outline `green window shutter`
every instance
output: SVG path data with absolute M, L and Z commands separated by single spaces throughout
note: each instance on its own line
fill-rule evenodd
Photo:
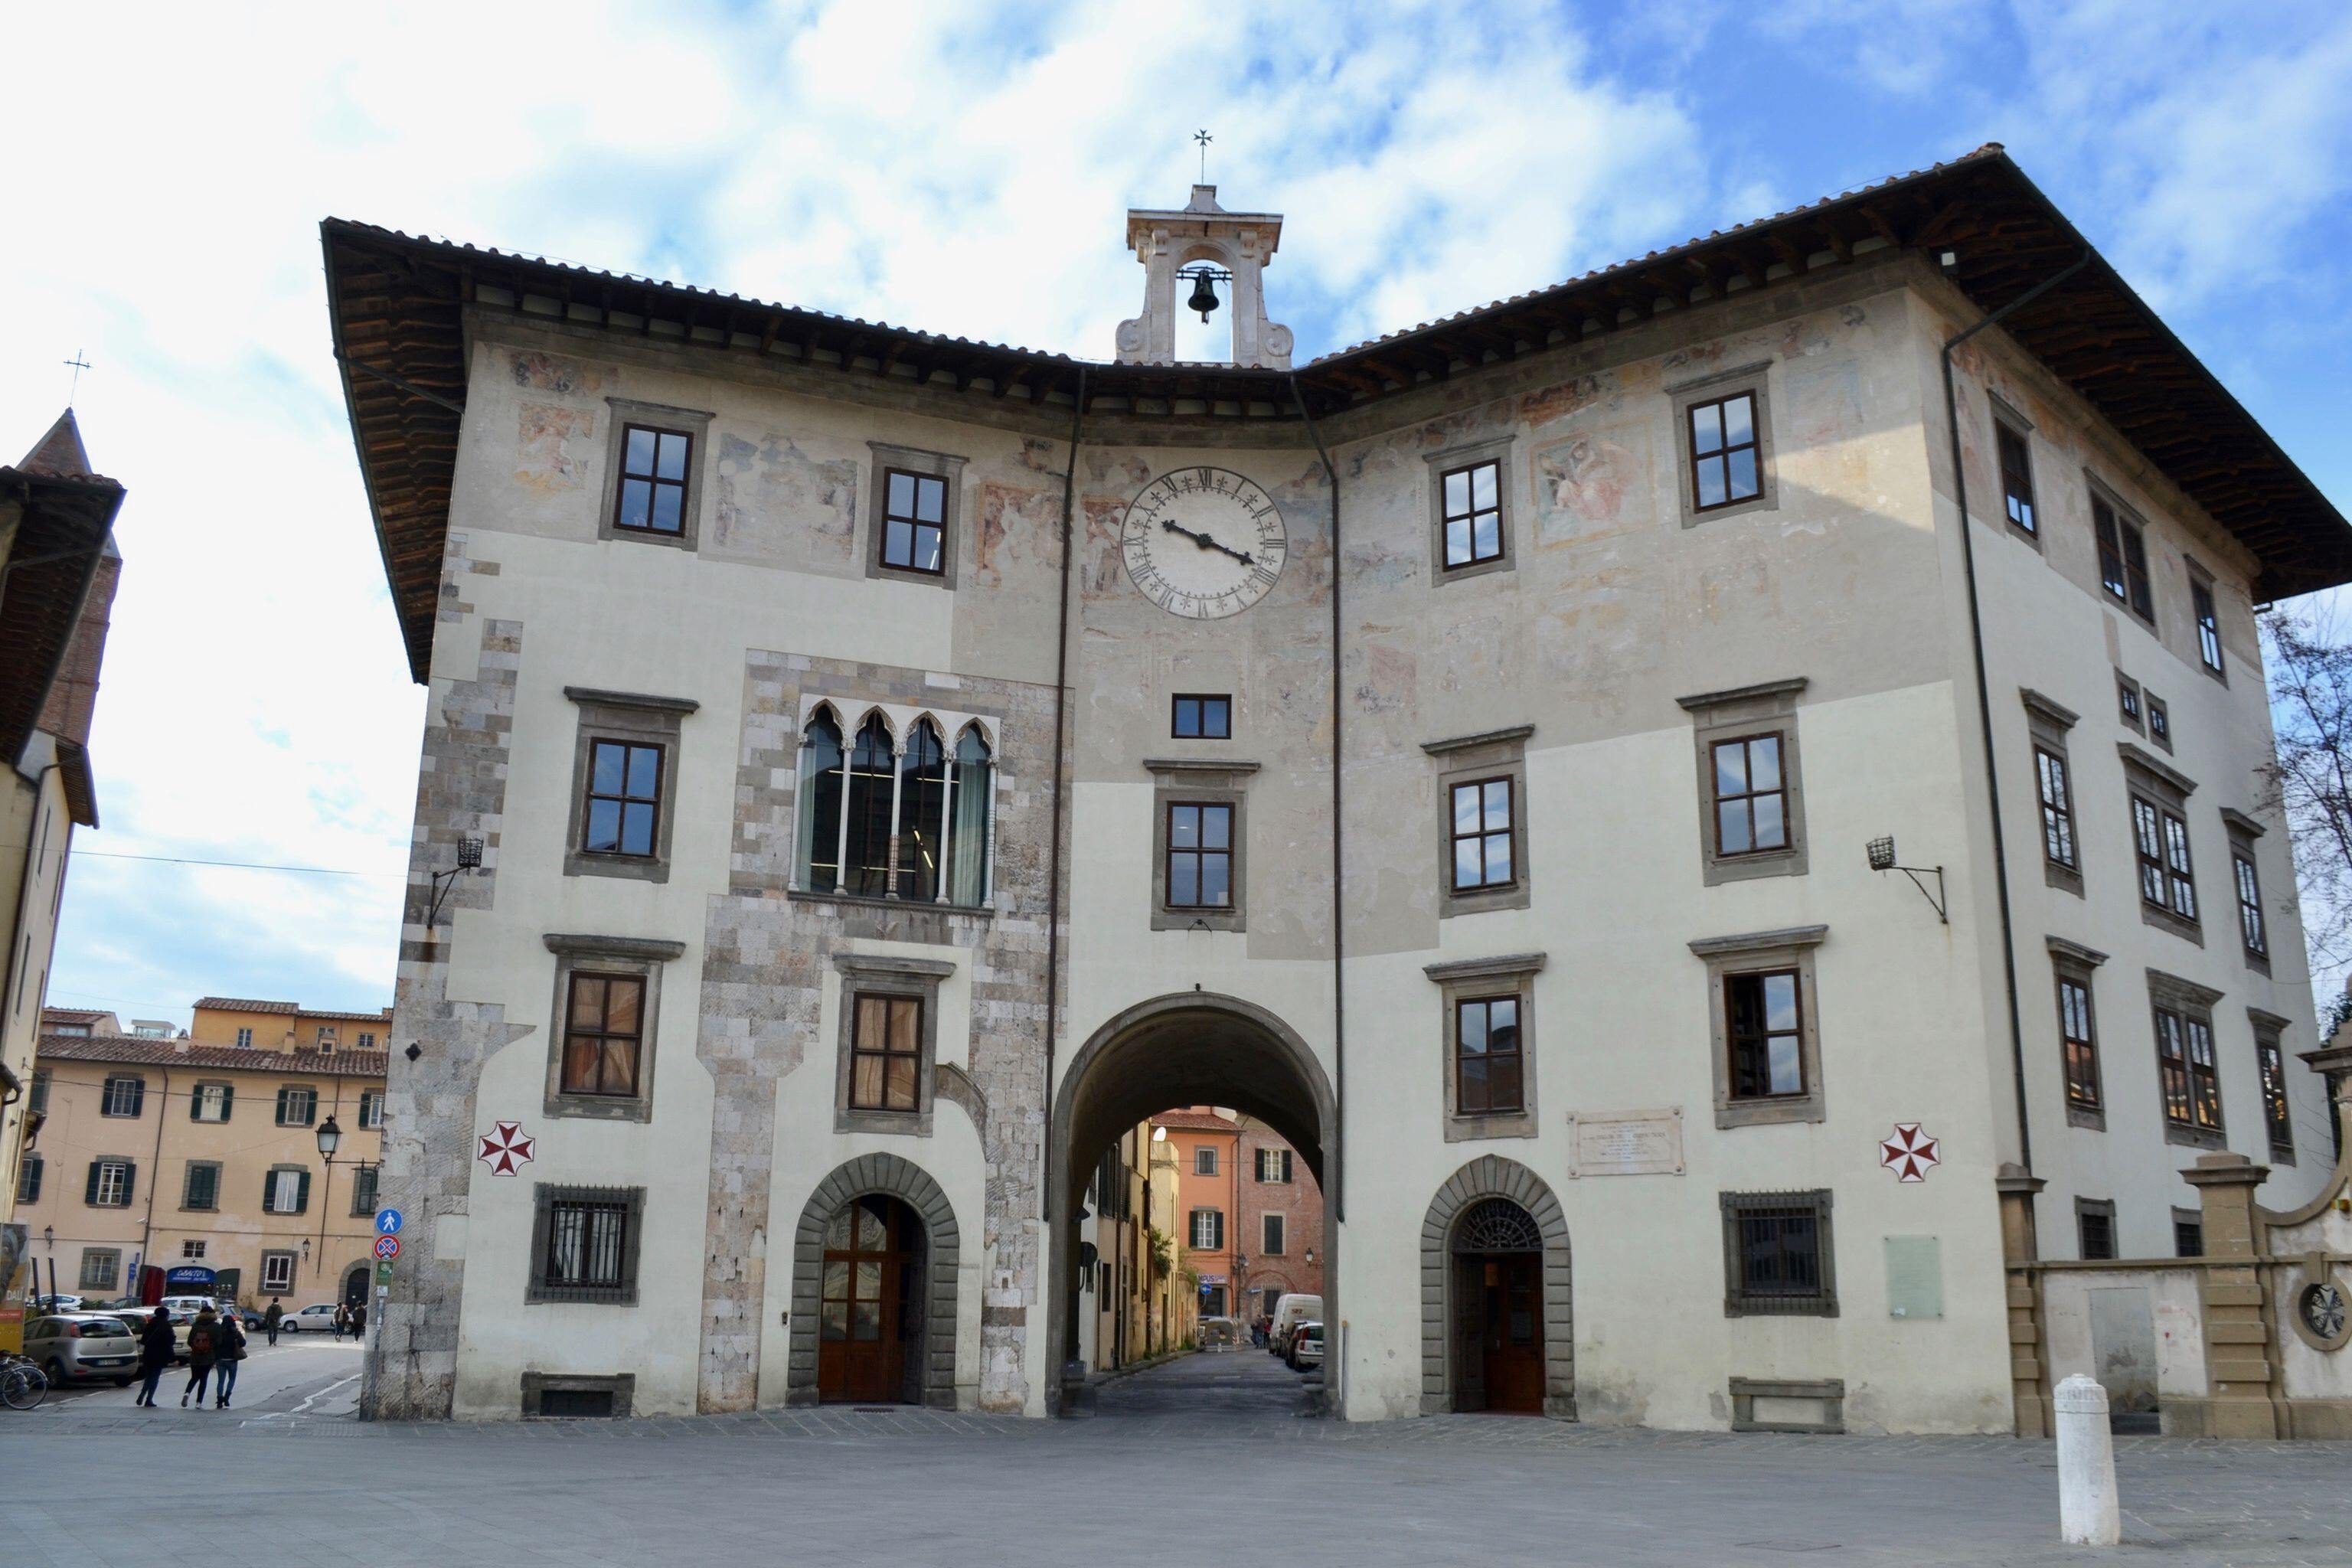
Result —
M 235 1091 L 233 1084 L 224 1084 L 222 1088 L 222 1100 L 223 1115 L 222 1120 L 225 1123 L 229 1118 L 233 1106 Z
M 265 1171 L 262 1206 L 263 1213 L 275 1213 L 274 1201 L 276 1176 L 276 1170 Z
M 289 1124 L 289 1089 L 282 1086 L 278 1090 L 277 1096 L 276 1122 L 281 1126 Z
M 204 1100 L 204 1085 L 198 1084 L 189 1096 L 190 1120 L 195 1121 L 202 1121 L 201 1110 Z
M 310 1187 L 310 1173 L 306 1169 L 299 1173 L 294 1213 L 299 1214 L 307 1212 L 308 1199 Z
M 85 1205 L 95 1207 L 98 1202 L 100 1163 L 94 1160 L 89 1164 L 86 1182 Z
M 124 1177 L 121 1206 L 130 1207 L 134 1199 L 136 1188 L 136 1167 L 135 1163 L 125 1162 L 124 1166 Z

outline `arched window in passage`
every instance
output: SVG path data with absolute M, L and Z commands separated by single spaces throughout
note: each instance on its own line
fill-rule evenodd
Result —
M 992 753 L 978 724 L 968 725 L 949 751 L 930 719 L 918 720 L 903 747 L 896 747 L 880 714 L 868 715 L 853 743 L 845 748 L 840 722 L 830 707 L 819 707 L 804 725 L 797 792 L 796 886 L 809 891 L 979 906 L 989 901 L 993 793 Z

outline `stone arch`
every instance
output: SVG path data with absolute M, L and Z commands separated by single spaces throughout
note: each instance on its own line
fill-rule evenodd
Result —
M 861 1196 L 878 1193 L 902 1199 L 917 1212 L 925 1228 L 926 1311 L 920 1349 L 922 1404 L 950 1410 L 956 1406 L 957 1289 L 961 1232 L 950 1203 L 935 1180 L 917 1164 L 894 1153 L 875 1153 L 847 1161 L 817 1184 L 802 1212 L 794 1237 L 786 1394 L 787 1405 L 813 1405 L 818 1401 L 818 1337 L 824 1228 L 840 1207 Z
M 1236 996 L 1194 991 L 1165 994 L 1130 1006 L 1103 1023 L 1073 1056 L 1056 1083 L 1049 1129 L 1047 1184 L 1049 1286 L 1042 1299 L 1051 1314 L 1047 1328 L 1049 1403 L 1059 1407 L 1071 1389 L 1065 1385 L 1076 1309 L 1076 1214 L 1095 1159 L 1118 1131 L 1161 1110 L 1188 1103 L 1229 1106 L 1263 1120 L 1299 1152 L 1326 1194 L 1327 1224 L 1323 1238 L 1328 1321 L 1339 1321 L 1334 1291 L 1339 1274 L 1336 1186 L 1340 1157 L 1336 1103 L 1324 1067 L 1303 1038 L 1276 1014 Z
M 1420 1407 L 1424 1415 L 1454 1411 L 1457 1379 L 1449 1259 L 1456 1226 L 1484 1199 L 1501 1197 L 1517 1204 L 1533 1219 L 1541 1235 L 1544 1309 L 1545 1415 L 1562 1420 L 1576 1419 L 1570 1246 L 1564 1213 L 1550 1187 L 1528 1167 L 1497 1155 L 1486 1155 L 1465 1165 L 1439 1189 L 1427 1212 L 1421 1237 L 1423 1384 Z

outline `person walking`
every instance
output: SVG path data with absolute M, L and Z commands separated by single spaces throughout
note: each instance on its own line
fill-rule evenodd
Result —
M 279 1330 L 284 1314 L 278 1299 L 274 1297 L 263 1315 L 263 1322 L 268 1343 L 274 1346 L 278 1343 Z
M 364 1301 L 353 1304 L 352 1312 L 352 1328 L 354 1340 L 363 1342 L 367 1315 L 367 1307 Z
M 134 1405 L 153 1408 L 157 1385 L 163 1373 L 173 1364 L 176 1354 L 175 1338 L 167 1310 L 159 1305 L 142 1329 L 140 1365 L 142 1383 Z
M 332 1316 L 332 1328 L 334 1337 L 340 1341 L 344 1335 L 347 1330 L 349 1321 L 349 1308 L 345 1303 L 337 1302 Z
M 215 1408 L 229 1408 L 231 1394 L 237 1380 L 240 1363 L 247 1356 L 247 1337 L 239 1310 L 233 1308 L 223 1317 L 216 1343 Z
M 212 1308 L 207 1306 L 200 1309 L 191 1326 L 187 1351 L 190 1377 L 180 1402 L 186 1408 L 193 1395 L 201 1408 L 207 1382 L 215 1363 L 220 1320 Z

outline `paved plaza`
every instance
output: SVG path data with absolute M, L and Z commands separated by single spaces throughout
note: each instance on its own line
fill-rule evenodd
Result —
M 814 1411 L 692 1419 L 460 1426 L 369 1425 L 293 1406 L 195 1421 L 175 1408 L 135 1413 L 110 1395 L 0 1421 L 11 1563 L 72 1564 L 580 1563 L 1098 1564 L 1132 1549 L 1137 1518 L 1229 1522 L 1288 1568 L 1399 1563 L 1657 1565 L 1698 1563 L 2022 1564 L 2098 1562 L 2255 1565 L 2352 1563 L 2352 1446 L 2119 1441 L 2126 1545 L 2106 1554 L 2057 1546 L 2054 1456 L 2050 1445 L 2001 1438 L 1849 1438 L 1675 1434 L 1592 1428 L 1526 1418 L 1464 1416 L 1352 1426 L 1306 1416 L 1300 1382 L 1260 1352 L 1201 1354 L 1099 1384 L 1092 1418 L 1051 1422 L 918 1412 Z

